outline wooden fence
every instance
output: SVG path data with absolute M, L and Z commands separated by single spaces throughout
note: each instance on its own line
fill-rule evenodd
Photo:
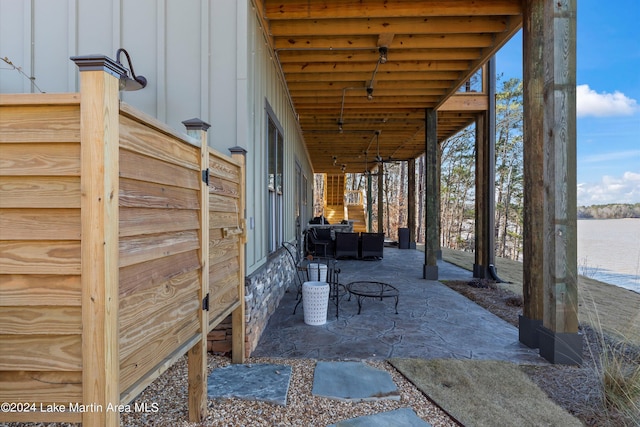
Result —
M 244 344 L 244 155 L 228 157 L 207 148 L 205 123 L 192 120 L 186 123 L 190 136 L 181 135 L 118 101 L 118 79 L 107 70 L 92 66 L 84 71 L 81 62 L 81 93 L 0 95 L 0 402 L 10 402 L 15 412 L 0 412 L 0 421 L 58 421 L 81 422 L 87 425 L 120 425 L 116 405 L 128 403 L 178 359 L 188 353 L 189 417 L 193 422 L 202 419 L 206 411 L 206 333 L 232 313 L 234 341 L 233 362 L 243 362 Z M 66 412 L 45 412 L 52 404 L 63 405 Z

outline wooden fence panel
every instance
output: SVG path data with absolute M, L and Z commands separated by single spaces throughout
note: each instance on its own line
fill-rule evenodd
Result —
M 179 134 L 116 100 L 113 75 L 105 77 L 91 68 L 90 78 L 81 81 L 83 94 L 0 95 L 0 329 L 0 397 L 1 401 L 53 403 L 127 403 L 189 350 L 190 418 L 200 420 L 206 408 L 206 333 L 232 312 L 234 316 L 234 335 L 244 334 L 244 282 L 243 163 L 207 148 Z M 0 414 L 0 421 L 66 421 L 117 426 L 118 416 L 82 413 L 48 414 L 42 413 Z M 203 183 L 203 169 L 208 170 L 208 185 Z M 204 311 L 208 291 L 209 312 Z M 115 196 L 108 198 L 108 188 Z
M 0 402 L 81 402 L 82 396 L 82 336 L 80 262 L 80 109 L 78 94 L 46 95 L 0 95 L 0 350 Z M 22 415 L 2 414 L 0 420 L 19 420 Z M 67 414 L 64 419 L 77 420 L 77 416 Z
M 201 305 L 199 247 L 201 173 L 200 168 L 200 148 L 159 127 L 156 122 L 126 108 L 120 115 L 120 225 L 119 255 L 120 275 L 119 302 L 120 354 L 120 387 L 125 400 L 159 375 L 167 359 L 186 352 L 189 348 L 182 348 L 199 334 Z
M 243 302 L 241 297 L 244 284 L 244 272 L 240 267 L 241 251 L 244 247 L 239 244 L 239 236 L 244 233 L 242 220 L 243 210 L 240 202 L 242 167 L 238 163 L 210 149 L 209 162 L 209 295 L 210 300 L 209 319 L 209 331 L 213 328 Z

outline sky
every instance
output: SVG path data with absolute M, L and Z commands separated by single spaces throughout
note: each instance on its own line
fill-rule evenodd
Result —
M 577 158 L 578 206 L 615 203 L 640 203 L 640 23 L 640 0 L 581 0 L 578 4 L 577 33 Z M 497 73 L 507 79 L 514 77 L 522 78 L 522 33 L 521 31 L 495 55 Z

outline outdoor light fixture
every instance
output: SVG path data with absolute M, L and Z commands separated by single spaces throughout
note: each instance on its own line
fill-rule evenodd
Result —
M 343 124 L 344 124 L 342 120 L 340 119 L 338 122 L 338 129 L 339 133 L 342 133 L 343 131 Z
M 332 157 L 333 161 L 333 162 L 334 167 L 337 163 L 337 157 L 335 156 Z
M 121 91 L 133 91 L 137 90 L 142 89 L 147 86 L 147 79 L 143 76 L 136 76 L 131 61 L 130 57 L 128 53 L 125 49 L 121 48 L 116 51 L 116 62 L 124 68 L 125 68 L 125 74 L 122 74 L 120 78 L 120 82 L 119 86 Z M 126 57 L 129 66 L 128 70 L 120 61 L 120 56 L 122 52 Z M 131 73 L 131 77 L 129 77 L 129 72 Z
M 368 100 L 372 100 L 373 98 L 373 87 L 369 86 L 366 90 L 367 94 L 367 98 Z
M 385 46 L 381 46 L 380 48 L 379 46 L 379 51 L 380 55 L 379 59 L 379 63 L 384 64 L 386 63 L 388 58 L 387 59 L 388 48 Z

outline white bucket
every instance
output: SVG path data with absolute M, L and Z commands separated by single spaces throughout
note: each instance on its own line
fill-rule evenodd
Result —
M 302 293 L 304 317 L 305 324 L 310 325 L 322 325 L 326 324 L 329 294 L 329 286 L 326 282 L 314 281 L 303 282 Z
M 313 281 L 326 282 L 327 280 L 327 270 L 328 268 L 326 264 L 316 263 L 310 263 L 308 266 L 308 274 L 309 280 Z

